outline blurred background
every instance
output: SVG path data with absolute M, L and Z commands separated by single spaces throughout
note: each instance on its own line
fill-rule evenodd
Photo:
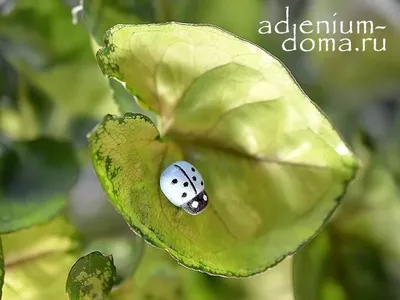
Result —
M 79 255 L 95 249 L 114 254 L 120 288 L 112 292 L 112 299 L 166 299 L 323 300 L 373 300 L 400 299 L 400 142 L 400 2 L 395 0 L 154 0 L 0 0 L 0 228 L 5 256 L 6 270 L 3 299 L 64 299 L 64 284 L 70 267 Z M 124 221 L 114 210 L 101 189 L 89 159 L 86 135 L 105 114 L 141 110 L 118 83 L 103 76 L 94 59 L 94 52 L 101 46 L 103 33 L 114 24 L 162 22 L 170 20 L 214 24 L 257 44 L 277 57 L 287 66 L 306 93 L 328 116 L 361 160 L 364 166 L 349 188 L 339 209 L 321 233 L 298 253 L 261 275 L 242 280 L 213 277 L 185 269 L 162 251 L 154 249 L 132 234 Z M 282 51 L 282 41 L 290 36 L 272 34 L 260 35 L 258 31 L 261 20 L 268 20 L 273 24 L 284 19 L 286 6 L 290 6 L 290 22 L 299 24 L 304 20 L 330 20 L 335 12 L 337 21 L 371 20 L 387 28 L 383 31 L 375 31 L 372 37 L 387 40 L 387 51 L 375 52 L 371 47 L 364 52 L 314 51 Z M 49 256 L 25 255 L 41 248 L 57 249 Z M 356 45 L 360 40 L 360 35 L 349 35 Z M 9 220 L 10 215 L 19 217 L 20 222 L 14 223 Z M 25 228 L 32 223 L 45 225 Z M 61 211 L 65 214 L 53 219 Z M 20 204 L 10 207 L 11 202 Z

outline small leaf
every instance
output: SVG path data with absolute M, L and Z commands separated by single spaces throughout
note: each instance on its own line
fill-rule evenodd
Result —
M 58 141 L 47 138 L 41 138 L 34 140 L 15 143 L 10 147 L 2 146 L 2 150 L 6 153 L 0 159 L 0 233 L 11 232 L 37 224 L 46 222 L 60 213 L 64 206 L 69 192 L 76 182 L 78 174 L 79 167 L 77 159 L 71 145 L 67 142 Z
M 140 263 L 143 255 L 144 245 L 143 239 L 135 235 L 131 235 L 127 236 L 119 236 L 100 238 L 91 241 L 88 246 L 84 250 L 86 254 L 95 251 L 99 251 L 103 253 L 112 253 L 113 261 L 117 271 L 115 284 L 119 284 L 123 281 L 132 276 Z
M 66 290 L 71 300 L 89 299 L 106 299 L 111 290 L 116 278 L 116 269 L 114 265 L 112 256 L 103 256 L 100 252 L 96 251 L 80 258 L 72 267 L 68 276 L 66 286 Z
M 66 221 L 64 217 L 58 217 L 46 225 L 39 225 L 13 233 L 2 235 L 5 264 L 5 272 L 3 292 L 3 300 L 13 300 L 28 299 L 32 300 L 55 299 L 60 299 L 60 295 L 64 295 L 65 279 L 71 266 L 78 256 L 78 245 L 76 239 L 76 233 L 73 227 Z
M 0 299 L 2 299 L 2 291 L 4 280 L 4 258 L 2 244 L 1 235 L 0 237 Z
M 98 176 L 111 201 L 133 229 L 155 245 L 165 249 L 183 265 L 212 274 L 242 277 L 262 272 L 295 251 L 318 231 L 336 207 L 357 168 L 357 161 L 326 118 L 302 91 L 281 63 L 267 52 L 222 30 L 209 26 L 171 23 L 151 25 L 121 25 L 111 28 L 105 35 L 105 47 L 97 52 L 98 62 L 104 73 L 126 83 L 127 89 L 159 115 L 161 133 L 146 117 L 129 114 L 122 118 L 108 116 L 89 136 L 92 158 Z M 159 175 L 172 162 L 184 159 L 195 165 L 203 176 L 210 201 L 209 207 L 199 216 L 192 217 L 170 204 L 159 189 Z
M 111 299 L 116 300 L 125 300 L 132 299 L 139 300 L 154 299 L 177 300 L 190 299 L 183 294 L 185 282 L 190 275 L 191 272 L 174 263 L 174 261 L 166 254 L 150 246 L 145 246 L 144 256 L 138 268 L 132 278 L 128 280 L 123 284 L 111 292 Z

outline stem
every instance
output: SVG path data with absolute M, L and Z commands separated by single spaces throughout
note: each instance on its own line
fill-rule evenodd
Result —
M 157 19 L 158 22 L 168 22 L 173 20 L 173 11 L 172 7 L 171 0 L 155 0 L 154 3 Z

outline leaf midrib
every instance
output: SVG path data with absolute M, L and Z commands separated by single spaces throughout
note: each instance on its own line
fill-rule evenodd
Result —
M 337 171 L 342 171 L 342 169 L 338 167 L 326 166 L 328 165 L 323 166 L 315 164 L 301 163 L 289 161 L 281 160 L 274 158 L 261 154 L 258 156 L 245 152 L 235 148 L 230 147 L 219 141 L 218 140 L 191 133 L 189 138 L 185 133 L 180 131 L 175 128 L 171 128 L 167 135 L 171 140 L 175 141 L 178 145 L 187 146 L 193 146 L 196 148 L 210 148 L 244 158 L 250 160 L 268 163 L 275 164 L 287 165 L 297 167 L 318 169 L 322 170 L 325 169 L 329 169 Z

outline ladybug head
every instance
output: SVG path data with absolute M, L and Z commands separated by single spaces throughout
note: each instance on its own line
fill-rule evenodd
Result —
M 196 215 L 200 213 L 205 209 L 208 204 L 209 201 L 208 196 L 205 191 L 201 191 L 198 195 L 188 202 L 181 206 L 186 212 L 192 215 Z

